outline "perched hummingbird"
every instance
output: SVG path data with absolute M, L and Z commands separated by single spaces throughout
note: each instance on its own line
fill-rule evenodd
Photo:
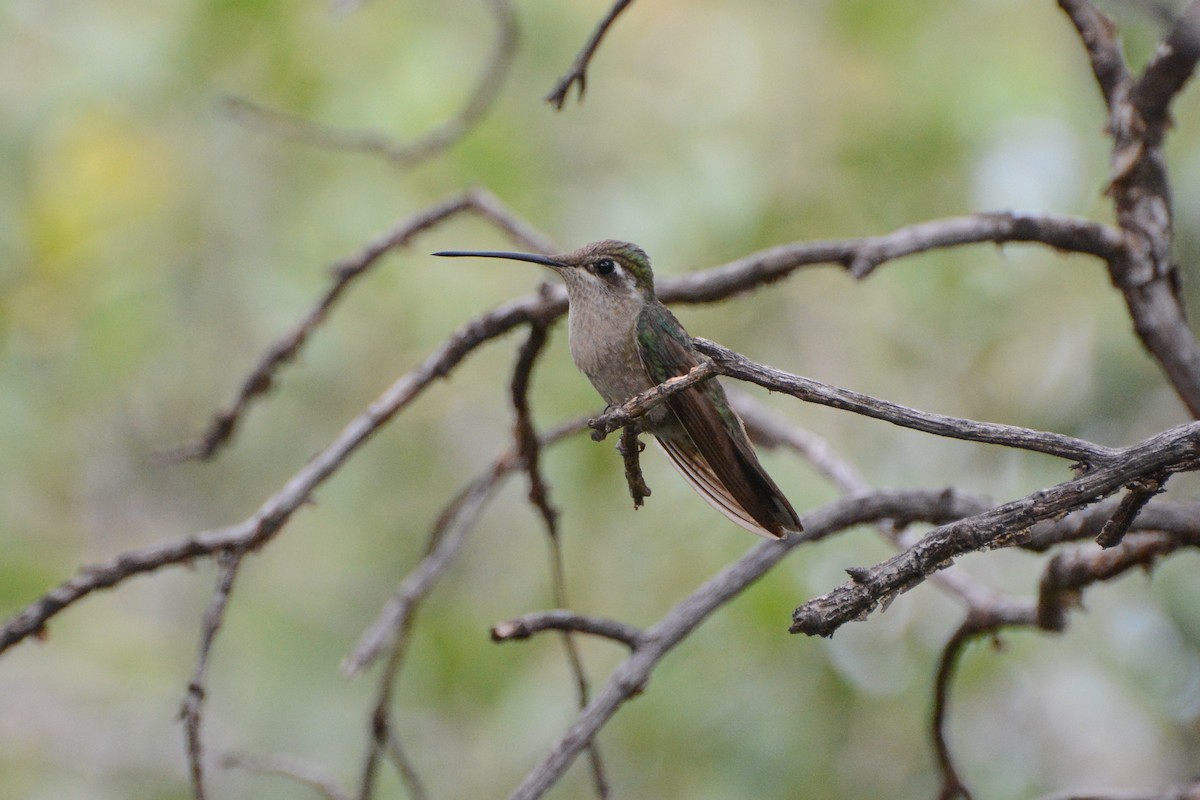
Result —
M 670 310 L 656 299 L 650 260 L 643 250 L 632 244 L 606 239 L 557 256 L 498 251 L 442 251 L 433 255 L 454 257 L 469 256 L 520 260 L 550 267 L 564 279 L 569 299 L 569 347 L 573 360 L 608 404 L 615 406 L 672 377 L 684 374 L 701 362 L 686 331 Z M 796 512 L 759 462 L 741 420 L 730 407 L 722 387 L 714 377 L 674 394 L 643 418 L 643 429 L 653 434 L 677 470 L 706 501 L 736 524 L 768 539 L 803 530 Z

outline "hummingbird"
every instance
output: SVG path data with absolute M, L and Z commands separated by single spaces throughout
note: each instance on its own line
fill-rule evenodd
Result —
M 574 362 L 610 407 L 623 404 L 636 395 L 697 366 L 701 360 L 681 323 L 656 297 L 650 259 L 638 245 L 606 239 L 557 256 L 502 251 L 441 251 L 434 256 L 498 258 L 523 261 L 550 267 L 564 280 L 568 295 L 569 349 Z M 672 395 L 642 418 L 642 429 L 653 435 L 679 473 L 707 502 L 739 526 L 771 540 L 803 529 L 798 514 L 760 463 L 741 420 L 731 408 L 720 382 L 711 378 Z

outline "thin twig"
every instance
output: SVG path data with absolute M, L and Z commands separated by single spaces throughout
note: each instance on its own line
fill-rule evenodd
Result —
M 204 753 L 201 731 L 202 725 L 202 711 L 206 693 L 206 673 L 212 646 L 224 618 L 224 613 L 245 551 L 224 551 L 219 554 L 220 572 L 216 588 L 203 617 L 201 636 L 196 659 L 187 693 L 180 710 L 185 732 L 185 747 L 194 800 L 205 800 L 206 795 L 203 759 Z
M 577 55 L 571 67 L 558 81 L 553 89 L 544 99 L 558 110 L 562 109 L 572 85 L 578 85 L 578 99 L 582 101 L 586 88 L 586 74 L 591 60 L 604 37 L 619 15 L 631 4 L 632 0 L 617 0 L 604 18 L 597 24 L 587 42 Z
M 382 759 L 385 755 L 392 761 L 412 800 L 427 800 L 427 793 L 414 764 L 410 760 L 400 744 L 399 736 L 392 721 L 391 703 L 398 673 L 406 657 L 412 629 L 415 623 L 415 606 L 414 611 L 403 618 L 390 645 L 387 662 L 379 677 L 377 694 L 370 717 L 370 741 L 363 764 L 356 800 L 373 800 L 377 784 L 378 772 Z
M 518 36 L 516 17 L 509 0 L 485 0 L 498 27 L 493 49 L 482 71 L 476 88 L 459 112 L 453 117 L 412 142 L 398 143 L 387 135 L 372 131 L 343 129 L 263 106 L 243 98 L 227 98 L 226 107 L 235 120 L 276 136 L 330 149 L 359 152 L 382 157 L 397 167 L 410 168 L 441 154 L 473 130 L 492 107 L 508 74 L 515 55 Z
M 1131 78 L 1126 67 L 1114 23 L 1096 8 L 1090 0 L 1059 0 L 1059 5 L 1074 25 L 1084 45 L 1092 67 L 1093 73 L 1102 91 L 1106 103 L 1111 108 L 1117 96 L 1127 90 Z

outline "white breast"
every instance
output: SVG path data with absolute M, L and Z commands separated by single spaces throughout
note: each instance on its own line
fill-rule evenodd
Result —
M 642 306 L 640 297 L 610 297 L 572 297 L 569 309 L 569 346 L 574 363 L 588 378 L 608 404 L 620 404 L 652 385 L 641 364 L 636 343 L 636 322 Z

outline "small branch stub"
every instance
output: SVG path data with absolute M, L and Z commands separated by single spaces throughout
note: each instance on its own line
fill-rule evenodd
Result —
M 623 429 L 617 448 L 624 461 L 625 475 L 634 507 L 639 509 L 644 503 L 644 498 L 651 496 L 651 491 L 645 482 L 640 466 L 639 456 L 646 446 L 638 438 L 639 433 L 635 425 L 630 424 Z
M 1168 476 L 1163 475 L 1138 480 L 1128 485 L 1127 490 L 1118 507 L 1096 538 L 1096 543 L 1106 549 L 1120 544 L 1133 521 L 1153 496 L 1163 492 L 1165 482 Z

